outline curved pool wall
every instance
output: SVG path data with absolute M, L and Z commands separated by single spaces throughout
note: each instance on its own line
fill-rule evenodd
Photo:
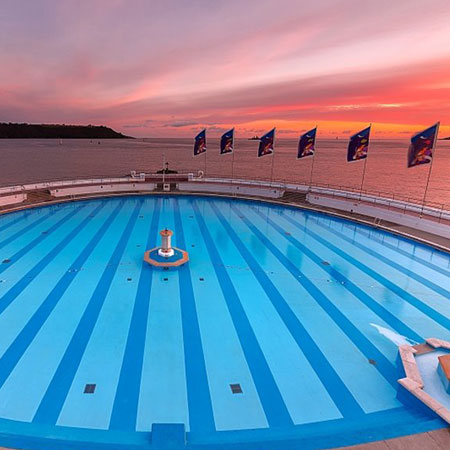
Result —
M 423 408 L 404 404 L 397 399 L 397 344 L 404 342 L 421 342 L 429 336 L 450 340 L 450 256 L 417 243 L 345 220 L 288 207 L 223 198 L 142 196 L 74 202 L 0 216 L 0 445 L 35 449 L 103 447 L 192 448 L 328 448 L 387 438 L 444 427 L 445 423 Z M 190 262 L 177 270 L 155 271 L 142 261 L 144 251 L 157 246 L 158 230 L 167 227 L 175 231 L 172 244 L 189 252 Z M 85 384 L 96 384 L 94 394 L 84 394 Z M 229 385 L 239 384 L 243 393 L 233 394 Z

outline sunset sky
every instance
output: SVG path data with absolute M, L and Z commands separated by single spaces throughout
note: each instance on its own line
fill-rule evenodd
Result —
M 0 8 L 0 122 L 103 124 L 134 136 L 191 136 L 205 126 L 212 137 L 234 125 L 242 138 L 276 126 L 280 136 L 294 137 L 301 131 L 319 123 L 321 135 L 348 134 L 371 122 L 375 125 L 373 137 L 405 137 L 420 128 L 441 121 L 440 137 L 450 134 L 450 0 L 315 0 L 58 0 L 1 0 Z

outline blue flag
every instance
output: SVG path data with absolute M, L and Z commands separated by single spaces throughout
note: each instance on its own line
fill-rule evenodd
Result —
M 195 137 L 194 144 L 194 156 L 196 156 L 206 152 L 207 149 L 206 144 L 206 129 L 204 129 Z
M 314 156 L 315 150 L 315 143 L 317 127 L 300 136 L 298 146 L 298 150 L 297 157 L 298 159 L 310 156 Z
M 275 128 L 274 128 L 260 138 L 260 143 L 258 148 L 258 152 L 257 156 L 260 157 L 273 154 L 274 150 L 274 148 Z
M 234 149 L 234 128 L 233 128 L 222 135 L 220 143 L 220 153 L 221 155 L 225 154 L 232 153 Z
M 408 150 L 407 168 L 408 168 L 423 164 L 431 163 L 433 155 L 433 150 L 437 136 L 439 126 L 439 122 L 431 127 L 414 135 L 411 139 L 411 143 Z
M 367 158 L 369 144 L 370 126 L 365 129 L 357 133 L 350 137 L 347 155 L 347 160 L 348 162 L 361 160 Z

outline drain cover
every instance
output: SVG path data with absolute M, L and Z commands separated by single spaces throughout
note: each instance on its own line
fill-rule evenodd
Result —
M 239 394 L 243 392 L 240 384 L 230 384 L 230 387 L 233 394 Z
M 86 384 L 84 389 L 84 393 L 87 394 L 92 394 L 94 393 L 96 388 L 96 384 Z

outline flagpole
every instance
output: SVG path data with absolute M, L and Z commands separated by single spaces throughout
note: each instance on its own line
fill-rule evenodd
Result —
M 232 155 L 231 172 L 231 177 L 233 183 L 234 175 L 234 156 L 235 152 L 234 143 L 234 133 L 235 129 L 233 127 L 232 132 L 233 133 L 232 136 L 233 140 L 232 141 Z
M 361 201 L 362 195 L 362 191 L 365 178 L 367 161 L 368 157 L 368 153 L 367 151 L 366 157 L 364 163 L 362 178 L 361 182 L 360 191 L 359 201 Z M 371 128 L 372 124 L 370 124 L 369 127 L 370 128 L 369 135 L 370 137 Z
M 163 152 L 163 156 L 162 177 L 163 188 L 164 190 L 165 178 L 165 152 Z
M 362 178 L 361 182 L 360 191 L 359 201 L 361 201 L 362 196 L 362 192 L 365 176 L 366 170 L 366 166 L 368 157 L 367 155 L 364 162 Z
M 312 161 L 310 176 L 309 185 L 309 192 L 313 191 L 312 190 L 312 186 L 313 172 L 315 159 L 316 149 L 317 128 L 317 125 L 316 124 L 315 130 L 316 130 L 314 138 L 314 151 Z
M 273 146 L 272 161 L 271 173 L 270 182 L 272 185 L 273 179 L 274 166 L 275 154 L 275 130 L 274 128 L 274 133 L 272 145 Z
M 435 155 L 436 142 L 437 140 L 440 123 L 441 122 L 437 122 L 437 126 L 432 149 L 432 154 L 430 166 L 428 174 L 427 179 L 426 185 L 422 202 L 422 207 L 421 211 L 420 218 L 422 218 L 425 205 L 426 198 L 429 185 L 429 181 L 430 181 L 433 164 L 434 159 Z
M 309 184 L 309 191 L 313 190 L 312 189 L 313 169 L 314 171 L 315 154 L 316 150 L 314 150 L 314 154 L 313 155 L 311 168 Z
M 273 152 L 272 159 L 272 165 L 271 170 L 270 183 L 272 184 L 273 179 L 274 163 L 275 156 L 275 152 Z
M 235 151 L 233 147 L 232 157 L 231 172 L 231 178 L 233 182 L 234 179 L 234 155 Z

